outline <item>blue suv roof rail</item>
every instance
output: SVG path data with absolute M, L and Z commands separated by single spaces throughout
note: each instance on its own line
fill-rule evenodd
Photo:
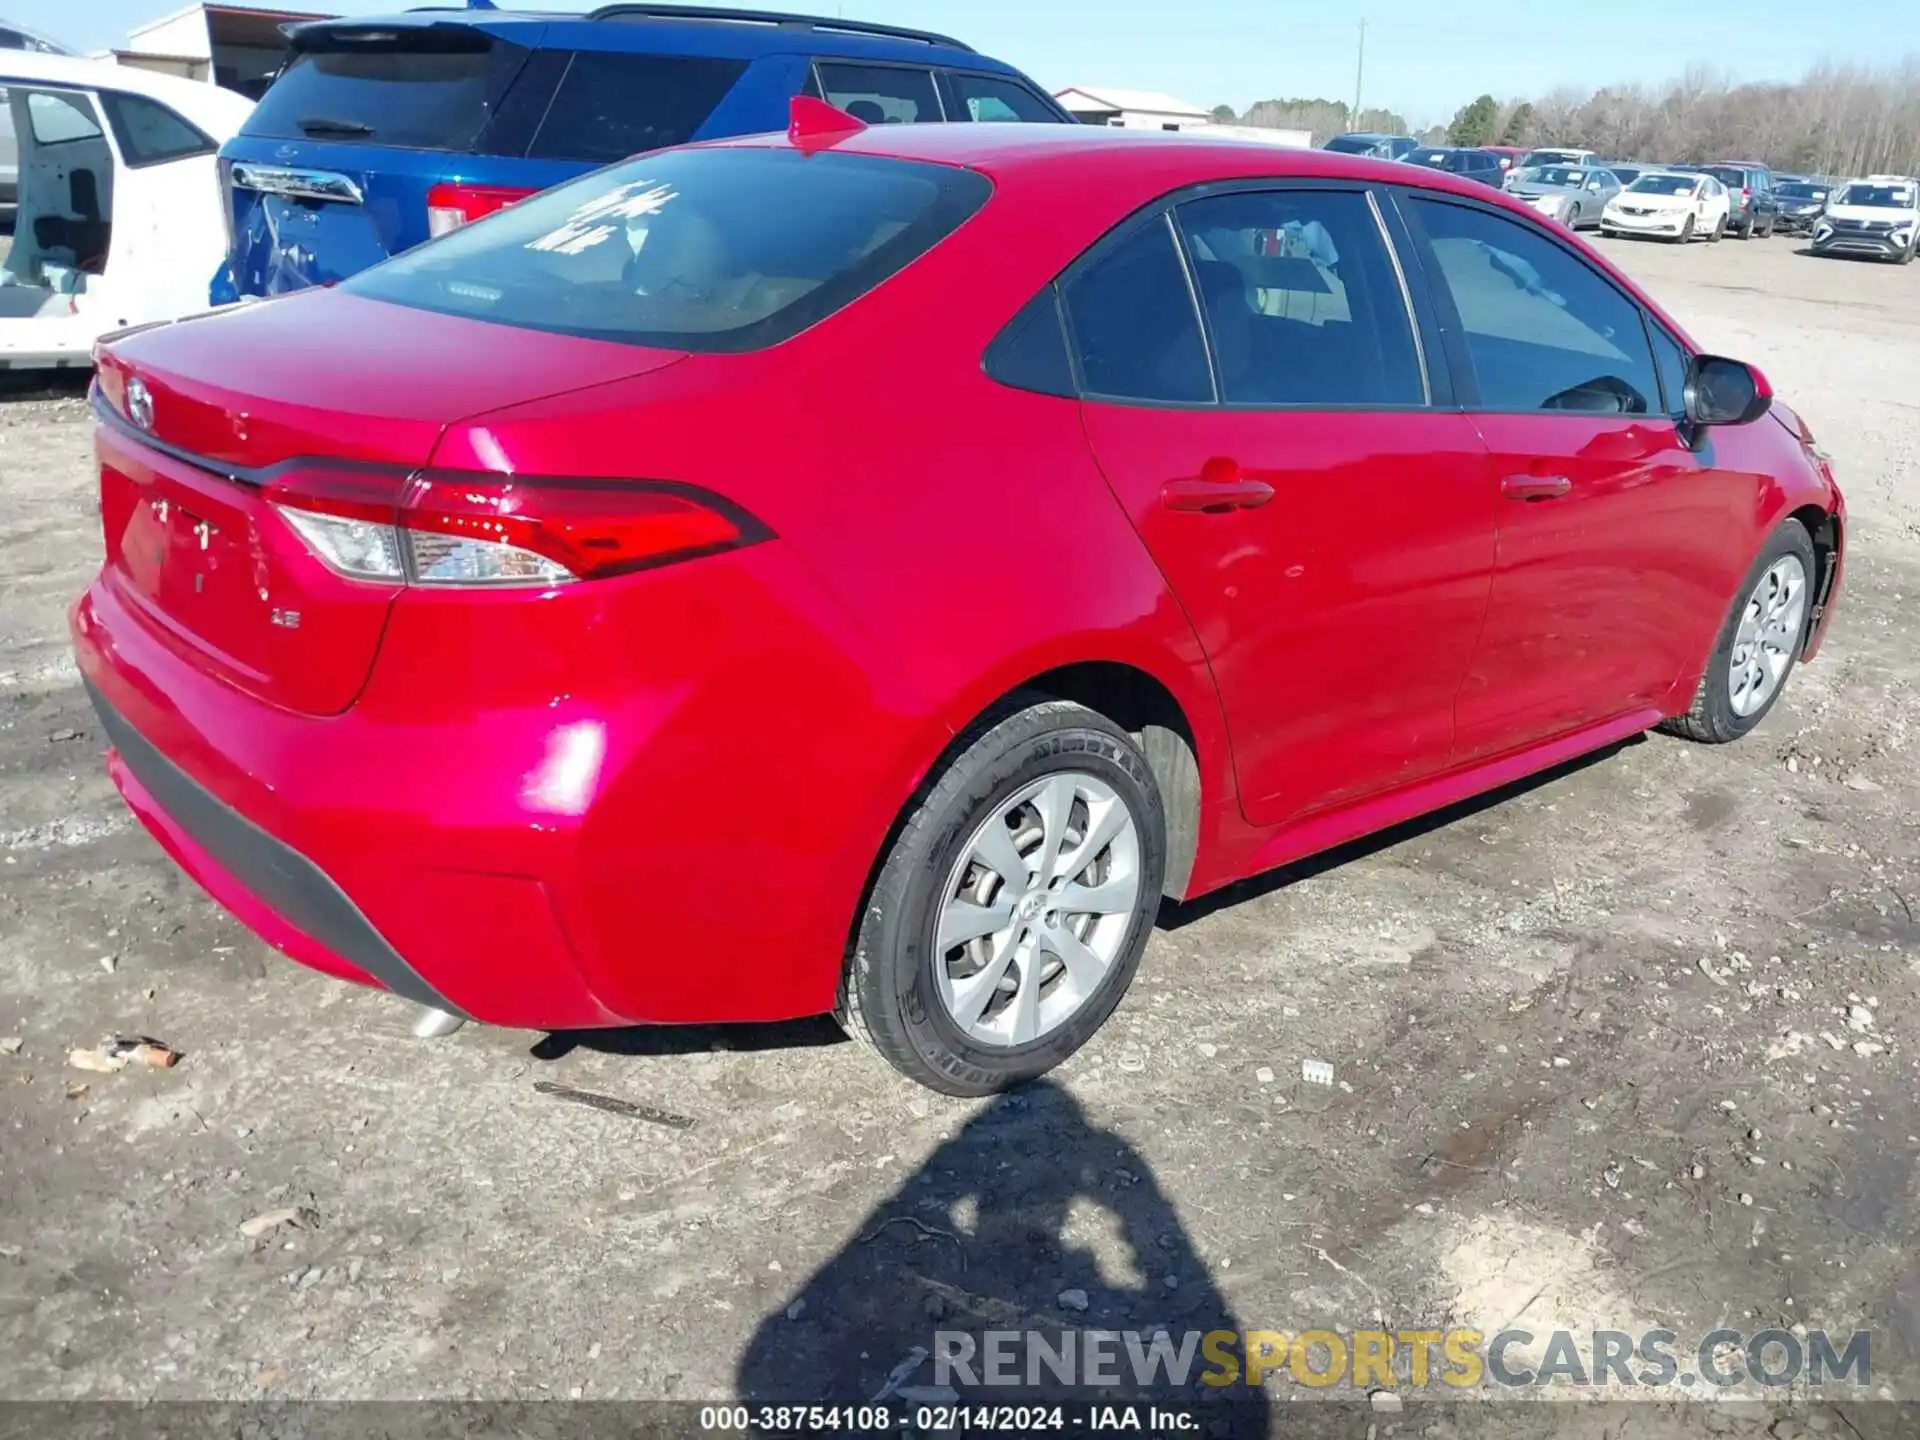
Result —
M 697 21 L 728 21 L 900 39 L 972 52 L 973 47 L 943 34 L 877 23 L 763 10 L 722 8 L 674 4 L 618 3 L 605 5 L 588 13 L 587 19 L 598 21 L 692 20 Z

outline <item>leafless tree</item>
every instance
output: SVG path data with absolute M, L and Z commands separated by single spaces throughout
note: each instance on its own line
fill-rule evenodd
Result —
M 1844 176 L 1871 173 L 1913 174 L 1920 170 L 1920 55 L 1873 67 L 1822 62 L 1793 83 L 1743 83 L 1698 66 L 1661 88 L 1614 84 L 1590 93 L 1564 87 L 1530 101 L 1509 101 L 1500 108 L 1500 133 L 1524 132 L 1519 143 L 1589 147 L 1612 158 L 1675 162 L 1728 158 L 1762 161 L 1780 169 Z

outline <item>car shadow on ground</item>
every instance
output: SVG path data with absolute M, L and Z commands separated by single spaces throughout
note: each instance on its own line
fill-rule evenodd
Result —
M 1178 930 L 1220 910 L 1264 896 L 1471 817 L 1605 761 L 1645 740 L 1639 735 L 1490 792 L 1216 891 L 1191 902 L 1163 901 L 1155 921 L 1159 930 Z M 833 1045 L 848 1039 L 830 1016 L 819 1016 L 781 1023 L 680 1026 L 648 1026 L 551 1032 L 536 1042 L 528 1052 L 534 1060 L 559 1061 L 577 1049 L 627 1057 L 663 1057 L 723 1049 L 754 1052 Z
M 611 1055 L 633 1057 L 660 1057 L 720 1050 L 759 1052 L 819 1047 L 845 1043 L 848 1038 L 831 1017 L 822 1015 L 781 1023 L 667 1026 L 638 1026 L 609 1029 L 556 1031 L 545 1035 L 530 1047 L 529 1056 L 540 1061 L 558 1061 L 578 1049 Z
M 1241 1327 L 1170 1199 L 1139 1152 L 1121 1136 L 1095 1123 L 1060 1084 L 1041 1079 L 979 1111 L 850 1231 L 845 1245 L 766 1313 L 738 1363 L 735 1391 L 750 1403 L 890 1404 L 905 1414 L 922 1405 L 1184 1402 L 1228 1419 L 1235 1437 L 1267 1434 L 1267 1409 L 1260 1391 L 1217 1381 L 1227 1373 L 1206 1351 L 1238 1357 Z M 1157 1355 L 1165 1363 L 1137 1366 L 1135 1358 Z

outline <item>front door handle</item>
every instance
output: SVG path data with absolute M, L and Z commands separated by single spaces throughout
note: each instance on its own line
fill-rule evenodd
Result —
M 1532 502 L 1565 497 L 1572 489 L 1572 482 L 1565 476 L 1544 476 L 1517 475 L 1506 477 L 1502 482 L 1502 493 L 1509 498 Z

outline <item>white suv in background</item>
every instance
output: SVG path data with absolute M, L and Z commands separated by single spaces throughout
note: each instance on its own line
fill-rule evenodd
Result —
M 1829 197 L 1825 212 L 1813 225 L 1810 245 L 1815 255 L 1860 255 L 1910 264 L 1920 246 L 1920 185 L 1912 176 L 1874 175 L 1852 180 Z

